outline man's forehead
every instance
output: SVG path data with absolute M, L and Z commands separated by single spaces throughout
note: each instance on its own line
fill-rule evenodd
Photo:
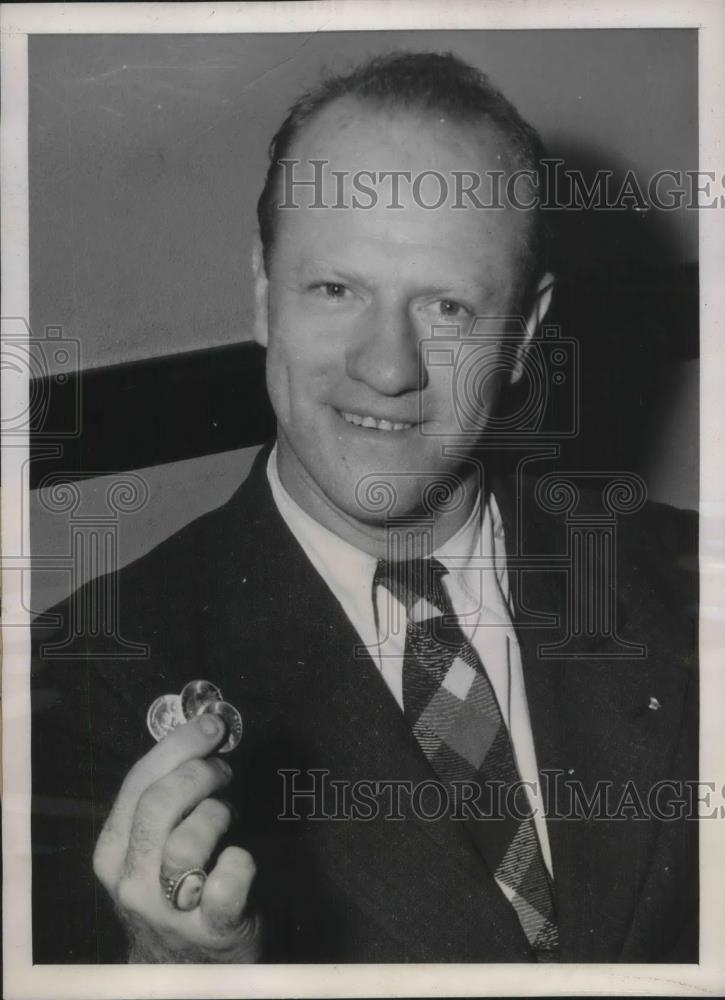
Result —
M 334 100 L 301 126 L 290 151 L 289 157 L 302 160 L 327 159 L 331 169 L 380 171 L 389 170 L 438 170 L 480 172 L 484 169 L 497 169 L 507 172 L 515 169 L 509 142 L 494 124 L 483 119 L 476 121 L 459 117 L 443 111 L 420 109 L 396 103 L 393 98 L 382 104 L 349 96 Z
M 460 188 L 475 181 L 483 198 L 492 172 L 505 170 L 506 143 L 494 127 L 486 124 L 469 125 L 448 119 L 446 115 L 365 103 L 347 98 L 334 101 L 307 124 L 288 154 L 291 162 L 282 173 L 279 195 L 283 208 L 278 217 L 278 235 L 292 236 L 297 249 L 311 242 L 351 254 L 353 245 L 372 256 L 385 256 L 392 265 L 395 258 L 432 265 L 446 260 L 467 270 L 485 265 L 495 256 L 506 269 L 524 253 L 531 221 L 508 205 L 479 209 L 464 201 Z M 396 183 L 389 174 L 404 171 Z

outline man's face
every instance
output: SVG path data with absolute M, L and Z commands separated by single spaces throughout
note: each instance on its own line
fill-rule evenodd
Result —
M 390 509 L 364 498 L 371 476 L 390 484 L 396 496 L 395 515 L 411 515 L 420 510 L 423 490 L 442 474 L 459 471 L 462 460 L 445 454 L 446 444 L 474 448 L 474 440 L 461 437 L 450 366 L 427 365 L 421 345 L 437 326 L 456 326 L 465 339 L 476 316 L 506 316 L 519 312 L 523 278 L 522 257 L 530 219 L 513 209 L 452 208 L 453 194 L 440 209 L 425 208 L 420 202 L 434 203 L 440 188 L 433 179 L 413 197 L 412 185 L 401 182 L 398 208 L 390 208 L 390 187 L 378 187 L 378 204 L 371 207 L 312 208 L 313 191 L 296 188 L 297 208 L 279 211 L 269 276 L 259 265 L 257 339 L 268 345 L 267 375 L 269 394 L 278 419 L 278 452 L 281 480 L 299 504 L 334 530 L 341 520 L 375 530 Z M 312 178 L 311 159 L 330 161 L 322 200 L 328 206 L 340 201 L 332 171 L 391 170 L 440 171 L 453 187 L 452 172 L 502 170 L 509 166 L 505 143 L 492 129 L 471 129 L 435 118 L 374 109 L 346 100 L 333 104 L 307 126 L 294 147 L 295 177 Z M 501 378 L 483 379 L 475 402 L 483 434 L 496 400 Z

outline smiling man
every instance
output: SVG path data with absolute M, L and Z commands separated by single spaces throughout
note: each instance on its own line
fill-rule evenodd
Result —
M 256 337 L 268 350 L 268 388 L 278 421 L 277 466 L 282 484 L 298 504 L 324 526 L 380 557 L 387 553 L 386 517 L 424 511 L 422 491 L 438 473 L 462 473 L 461 458 L 450 455 L 448 445 L 461 445 L 461 430 L 454 407 L 453 365 L 428 367 L 421 363 L 420 345 L 437 329 L 450 327 L 449 337 L 468 335 L 475 317 L 517 317 L 526 310 L 527 330 L 517 346 L 521 354 L 549 305 L 552 276 L 531 272 L 539 262 L 532 252 L 538 238 L 532 214 L 510 206 L 496 211 L 456 210 L 449 204 L 433 209 L 426 184 L 400 189 L 393 209 L 382 189 L 370 208 L 356 207 L 353 195 L 335 204 L 342 180 L 386 169 L 414 176 L 424 170 L 452 180 L 463 170 L 487 176 L 509 160 L 509 172 L 517 166 L 503 127 L 484 117 L 476 124 L 466 122 L 460 104 L 455 118 L 435 107 L 404 107 L 402 94 L 385 94 L 385 80 L 375 80 L 375 96 L 339 97 L 308 118 L 292 144 L 293 164 L 329 163 L 318 184 L 294 183 L 297 203 L 278 211 L 266 250 L 261 244 L 254 250 L 258 314 Z M 469 450 L 480 445 L 500 387 L 498 352 L 488 343 L 479 345 L 481 369 L 491 369 L 477 401 L 480 435 L 469 440 Z M 372 473 L 395 478 L 395 509 L 373 515 L 360 502 L 359 485 Z M 477 494 L 473 488 L 453 515 L 442 513 L 436 523 L 436 537 L 441 543 L 466 520 Z M 502 101 L 489 98 L 493 110 L 522 128 Z M 423 91 L 425 80 L 416 76 L 411 89 Z M 529 161 L 535 164 L 536 145 L 530 139 Z M 271 178 L 280 185 L 279 168 Z M 319 210 L 319 201 L 334 208 Z
M 451 56 L 403 53 L 379 58 L 299 99 L 273 141 L 253 260 L 257 310 L 254 337 L 267 348 L 267 383 L 278 433 L 230 503 L 193 523 L 117 576 L 124 637 L 149 646 L 149 661 L 102 660 L 91 634 L 79 663 L 35 663 L 35 843 L 68 843 L 61 866 L 36 852 L 35 960 L 248 961 L 694 961 L 697 955 L 696 835 L 679 797 L 696 772 L 695 688 L 691 676 L 691 597 L 676 554 L 688 544 L 689 527 L 670 511 L 644 507 L 620 542 L 620 654 L 613 660 L 610 633 L 587 632 L 575 657 L 550 653 L 567 628 L 567 569 L 557 507 L 542 484 L 499 473 L 501 397 L 522 375 L 552 293 L 534 170 L 543 150 L 535 133 L 483 75 Z M 516 177 L 515 196 L 494 207 L 471 193 L 471 178 Z M 84 804 L 71 818 L 44 814 L 41 798 L 52 793 Z M 567 798 L 542 794 L 551 775 L 575 776 Z M 474 361 L 472 382 L 456 380 L 464 356 Z M 46 919 L 62 906 L 69 917 L 60 930 Z M 144 718 L 149 704 L 151 732 L 163 739 L 150 749 Z

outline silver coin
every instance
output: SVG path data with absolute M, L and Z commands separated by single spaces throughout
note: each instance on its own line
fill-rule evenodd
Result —
M 215 751 L 219 753 L 227 753 L 234 749 L 240 742 L 243 729 L 242 718 L 238 710 L 228 702 L 222 701 L 208 702 L 202 709 L 200 714 L 207 713 L 216 714 L 222 718 L 226 726 L 226 741 Z
M 158 697 L 151 705 L 147 714 L 147 727 L 155 740 L 159 741 L 179 725 L 187 721 L 182 711 L 180 695 L 166 694 Z
M 194 680 L 185 685 L 180 694 L 181 708 L 186 719 L 190 719 L 201 713 L 207 703 L 214 701 L 221 701 L 223 697 L 221 691 L 209 681 L 203 680 Z

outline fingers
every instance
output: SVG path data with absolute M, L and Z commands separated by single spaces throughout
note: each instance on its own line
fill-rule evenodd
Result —
M 229 847 L 222 852 L 213 871 L 209 874 L 202 893 L 199 912 L 203 924 L 210 933 L 220 938 L 233 937 L 238 941 L 243 936 L 252 937 L 255 931 L 254 921 L 245 919 L 245 912 L 249 891 L 256 872 L 256 867 L 251 855 L 246 851 L 238 847 Z
M 233 961 L 253 961 L 260 956 L 260 924 L 244 911 L 256 869 L 250 855 L 239 847 L 224 850 L 205 882 L 203 871 L 231 823 L 232 808 L 212 796 L 231 781 L 231 768 L 218 757 L 210 756 L 226 736 L 223 722 L 212 714 L 205 714 L 174 730 L 134 766 L 124 782 L 99 839 L 94 858 L 94 870 L 118 906 L 141 954 L 163 955 L 169 961 Z
M 247 912 L 248 895 L 255 873 L 254 863 L 247 851 L 232 846 L 223 852 L 203 887 L 200 906 L 181 912 L 164 900 L 157 904 L 124 891 L 122 904 L 131 918 L 137 952 L 145 956 L 141 961 L 208 962 L 245 963 L 260 960 L 262 942 L 261 921 Z
M 129 879 L 158 880 L 164 846 L 176 825 L 203 800 L 228 783 L 231 777 L 231 768 L 217 757 L 205 760 L 193 759 L 182 764 L 169 774 L 160 779 L 146 789 L 140 797 L 132 823 L 123 874 Z M 189 837 L 182 836 L 182 844 L 185 839 L 188 845 Z
M 123 872 L 131 830 L 139 802 L 149 787 L 185 763 L 196 758 L 205 758 L 219 745 L 225 734 L 224 724 L 215 715 L 207 714 L 194 719 L 172 731 L 133 767 L 124 781 L 118 796 L 97 843 L 93 864 L 96 875 L 108 889 L 115 885 Z M 211 792 L 206 792 L 188 805 L 195 804 Z
M 231 812 L 228 806 L 213 798 L 206 798 L 180 823 L 172 830 L 163 849 L 161 868 L 162 873 L 168 877 L 173 877 L 179 873 L 195 868 L 204 868 L 221 838 L 229 828 L 231 821 Z

